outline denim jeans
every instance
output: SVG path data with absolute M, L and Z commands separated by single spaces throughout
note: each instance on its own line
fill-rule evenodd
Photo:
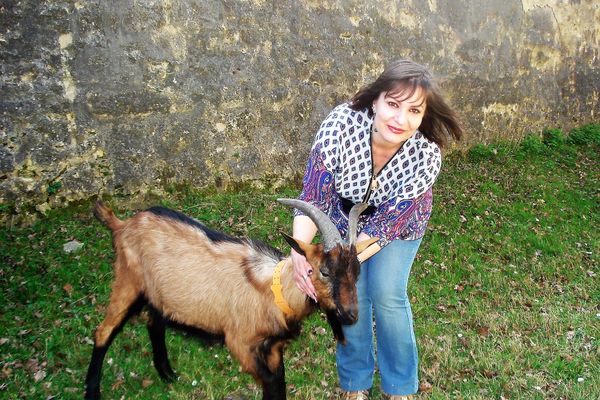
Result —
M 354 391 L 370 389 L 373 383 L 373 376 L 375 368 L 374 335 L 377 342 L 377 359 L 382 389 L 385 393 L 393 395 L 404 395 L 413 394 L 418 391 L 418 356 L 413 326 L 412 312 L 407 292 L 407 286 L 411 267 L 422 240 L 421 239 L 411 241 L 394 240 L 362 264 L 357 286 L 359 309 L 359 318 L 356 324 L 342 327 L 347 341 L 345 345 L 338 344 L 336 356 L 339 379 L 341 388 L 346 391 Z M 373 320 L 376 326 L 375 336 Z

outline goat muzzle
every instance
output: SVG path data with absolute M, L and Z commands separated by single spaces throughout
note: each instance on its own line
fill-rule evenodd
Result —
M 340 308 L 339 307 L 336 311 L 337 314 L 342 324 L 347 325 L 351 325 L 355 324 L 358 320 L 358 307 L 353 307 L 345 310 Z

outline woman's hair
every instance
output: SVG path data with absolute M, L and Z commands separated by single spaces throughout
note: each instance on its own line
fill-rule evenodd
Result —
M 359 90 L 353 97 L 351 101 L 351 108 L 357 111 L 367 109 L 370 117 L 373 115 L 372 105 L 381 93 L 387 92 L 401 99 L 408 99 L 420 88 L 423 92 L 426 102 L 426 110 L 419 131 L 430 140 L 442 147 L 446 145 L 449 136 L 456 140 L 460 140 L 463 134 L 462 129 L 455 113 L 447 104 L 443 98 L 440 90 L 432 75 L 425 67 L 410 60 L 398 60 L 391 63 L 375 81 Z

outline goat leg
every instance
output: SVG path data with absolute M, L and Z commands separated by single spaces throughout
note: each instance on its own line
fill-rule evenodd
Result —
M 145 302 L 142 296 L 135 290 L 134 285 L 130 282 L 122 282 L 116 281 L 113 287 L 113 289 L 105 318 L 96 330 L 95 335 L 94 347 L 86 378 L 86 382 L 85 399 L 100 399 L 100 386 L 102 369 L 102 365 L 107 351 L 115 337 L 129 318 L 140 311 Z
M 271 373 L 267 380 L 262 380 L 263 390 L 263 400 L 286 400 L 286 393 L 285 372 L 284 368 L 283 357 L 281 357 L 280 362 L 276 369 Z
M 263 400 L 286 400 L 286 391 L 285 374 L 283 358 L 283 349 L 288 340 L 277 337 L 271 337 L 266 339 L 255 349 L 256 370 L 263 388 Z
M 101 347 L 97 346 L 94 347 L 90 364 L 88 368 L 86 379 L 85 400 L 93 400 L 100 399 L 100 385 L 102 365 L 109 346 L 106 345 Z
M 172 382 L 176 380 L 177 376 L 169 363 L 165 340 L 166 322 L 163 316 L 153 307 L 149 305 L 150 318 L 147 327 L 153 351 L 153 361 L 156 369 L 163 380 L 167 382 Z

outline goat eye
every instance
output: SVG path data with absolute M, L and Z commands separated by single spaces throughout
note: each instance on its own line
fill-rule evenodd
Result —
M 329 271 L 325 269 L 321 269 L 320 272 L 323 277 L 329 277 L 330 275 Z

